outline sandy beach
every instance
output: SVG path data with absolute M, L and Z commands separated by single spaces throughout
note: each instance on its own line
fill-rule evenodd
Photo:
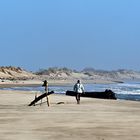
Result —
M 43 140 L 47 139 L 52 140 L 85 140 L 140 140 L 140 118 L 139 120 L 140 113 L 140 103 L 133 101 L 108 100 L 85 98 L 81 98 L 81 104 L 77 105 L 74 97 L 62 95 L 58 95 L 54 94 L 49 96 L 50 103 L 50 107 L 48 107 L 44 98 L 42 106 L 40 102 L 35 106 L 29 107 L 28 104 L 34 99 L 35 93 L 34 91 L 5 91 L 1 90 L 0 93 L 0 140 Z M 62 104 L 58 103 L 62 102 Z
M 140 0 L 72 0 L 1 0 L 0 5 L 0 99 L 0 140 L 140 140 L 140 56 L 140 17 Z

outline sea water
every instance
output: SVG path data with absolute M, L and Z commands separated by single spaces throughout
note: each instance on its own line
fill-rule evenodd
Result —
M 115 94 L 115 95 L 117 98 L 118 99 L 129 100 L 140 101 L 140 83 L 138 82 L 126 82 L 124 83 L 107 84 L 84 84 L 85 90 L 86 91 L 106 91 L 104 90 L 108 89 L 112 90 Z M 13 87 L 9 88 L 1 88 L 4 90 L 20 90 L 29 91 L 33 91 L 33 93 L 36 92 L 42 92 L 43 94 L 44 90 L 44 87 Z M 49 86 L 49 91 L 53 91 L 52 90 L 57 94 L 66 94 L 64 93 L 68 90 L 73 90 L 73 86 L 69 86 L 71 85 L 67 86 Z

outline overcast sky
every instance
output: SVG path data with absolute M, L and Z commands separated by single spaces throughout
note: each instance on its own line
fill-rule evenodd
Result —
M 86 67 L 92 67 L 96 69 L 112 70 L 121 69 L 127 69 L 140 70 L 140 6 L 140 0 L 0 0 L 0 66 L 19 66 L 28 70 L 35 71 L 41 68 L 45 68 L 57 66 L 58 67 L 66 67 L 74 69 L 82 69 Z

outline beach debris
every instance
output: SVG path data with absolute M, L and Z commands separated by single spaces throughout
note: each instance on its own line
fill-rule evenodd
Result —
M 56 104 L 65 104 L 65 102 L 59 102 Z
M 54 93 L 54 91 L 53 91 L 46 93 L 45 91 L 45 93 L 40 95 L 40 96 L 37 97 L 36 95 L 35 98 L 28 106 L 33 106 L 34 105 L 35 107 L 35 103 L 36 103 L 44 98 L 49 96 L 49 95 Z
M 112 99 L 116 100 L 117 99 L 114 92 L 112 90 L 106 89 L 105 91 L 101 92 L 84 92 L 84 94 L 81 94 L 81 97 L 89 97 L 94 98 L 107 99 Z M 72 91 L 66 91 L 66 95 L 72 96 L 76 96 L 76 92 Z

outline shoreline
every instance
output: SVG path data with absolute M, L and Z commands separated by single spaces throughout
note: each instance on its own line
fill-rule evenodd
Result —
M 12 81 L 8 80 L 4 82 L 0 82 L 0 88 L 4 88 L 17 87 L 33 87 L 42 86 L 43 82 L 42 80 L 20 80 Z M 66 86 L 70 85 L 70 86 L 74 85 L 77 80 L 48 80 L 49 86 Z M 120 83 L 124 83 L 121 81 L 115 81 L 99 80 L 82 80 L 82 83 L 85 84 L 107 84 Z

